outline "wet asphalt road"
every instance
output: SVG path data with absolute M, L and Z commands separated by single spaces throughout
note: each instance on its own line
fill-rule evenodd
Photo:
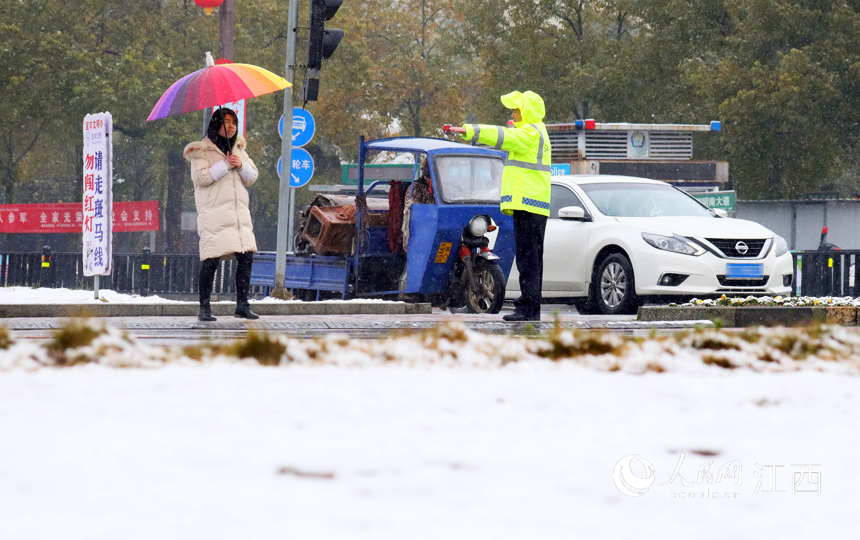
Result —
M 476 331 L 499 334 L 527 335 L 549 330 L 557 317 L 562 326 L 568 328 L 592 328 L 634 334 L 645 334 L 656 328 L 663 333 L 691 327 L 685 323 L 647 323 L 635 321 L 635 316 L 580 315 L 573 306 L 547 304 L 542 307 L 541 323 L 509 323 L 502 320 L 502 315 L 512 311 L 507 305 L 500 315 L 455 314 L 435 309 L 431 315 L 329 315 L 307 316 L 267 316 L 253 322 L 231 317 L 219 317 L 216 322 L 203 323 L 192 317 L 121 317 L 104 319 L 108 325 L 125 330 L 137 338 L 151 344 L 187 344 L 205 340 L 227 340 L 245 337 L 249 330 L 288 335 L 295 338 L 307 338 L 336 333 L 358 338 L 377 338 L 398 333 L 427 329 L 448 321 L 457 321 Z M 17 339 L 26 339 L 41 342 L 50 339 L 53 330 L 64 325 L 66 320 L 57 318 L 13 318 L 4 321 Z

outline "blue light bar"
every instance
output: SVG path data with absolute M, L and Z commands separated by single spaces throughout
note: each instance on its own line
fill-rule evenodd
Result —
M 711 121 L 710 124 L 711 128 L 711 131 L 721 132 L 721 122 L 719 121 Z
M 575 128 L 578 129 L 583 129 L 584 127 L 584 121 L 582 120 L 576 120 L 575 123 Z

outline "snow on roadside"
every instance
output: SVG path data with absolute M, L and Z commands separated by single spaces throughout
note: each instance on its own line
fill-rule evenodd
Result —
M 557 327 L 544 336 L 526 337 L 484 334 L 472 331 L 459 323 L 446 323 L 426 331 L 396 335 L 380 339 L 355 339 L 335 334 L 313 339 L 294 339 L 286 336 L 252 332 L 244 339 L 182 347 L 151 346 L 137 341 L 133 336 L 94 320 L 74 320 L 56 332 L 53 339 L 43 345 L 14 341 L 8 329 L 0 329 L 0 371 L 23 370 L 93 364 L 115 367 L 152 368 L 170 363 L 253 362 L 265 365 L 311 365 L 374 366 L 394 364 L 409 366 L 436 365 L 487 368 L 497 368 L 513 362 L 572 362 L 601 371 L 637 373 L 669 371 L 695 373 L 741 368 L 759 372 L 810 370 L 852 374 L 860 374 L 860 330 L 835 326 L 820 326 L 805 328 L 754 328 L 738 333 L 712 329 L 702 329 L 663 336 L 641 338 L 600 331 L 570 330 Z
M 183 301 L 166 299 L 156 295 L 142 296 L 135 294 L 126 294 L 107 289 L 99 289 L 99 299 L 95 299 L 93 291 L 80 289 L 54 288 L 4 287 L 0 287 L 0 304 L 95 304 L 102 303 L 125 304 L 197 304 L 197 301 Z M 354 299 L 350 300 L 323 300 L 322 303 L 404 303 L 397 301 L 378 299 Z M 262 299 L 251 299 L 251 303 L 304 303 L 299 300 L 284 300 L 272 297 L 266 297 Z M 212 302 L 215 303 L 235 303 L 231 301 Z
M 166 303 L 177 303 L 177 302 L 156 296 L 148 296 L 144 297 L 134 294 L 123 294 L 107 289 L 99 289 L 100 300 L 95 299 L 93 290 L 58 288 L 1 287 L 0 292 L 0 304 L 96 304 L 105 302 L 122 304 L 131 303 L 145 304 Z
M 719 299 L 715 298 L 702 299 L 694 298 L 687 302 L 680 304 L 670 303 L 669 307 L 745 307 L 756 306 L 779 307 L 860 307 L 860 298 L 850 297 L 833 297 L 829 296 L 821 297 L 798 296 L 794 297 L 786 297 L 778 296 L 774 297 L 764 296 L 728 297 L 724 293 Z

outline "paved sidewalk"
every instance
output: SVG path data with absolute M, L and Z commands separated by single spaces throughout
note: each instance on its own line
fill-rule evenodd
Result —
M 544 305 L 542 315 L 542 321 L 538 323 L 510 323 L 502 320 L 502 314 L 492 315 L 458 314 L 434 309 L 431 314 L 367 314 L 345 315 L 305 315 L 299 316 L 279 315 L 265 316 L 256 321 L 249 321 L 228 316 L 220 316 L 216 322 L 199 322 L 195 316 L 159 317 L 119 317 L 103 318 L 108 325 L 126 330 L 137 338 L 159 343 L 174 343 L 191 342 L 203 339 L 233 339 L 243 337 L 250 331 L 282 333 L 299 339 L 335 333 L 364 338 L 378 338 L 394 333 L 425 330 L 449 321 L 461 322 L 470 329 L 484 333 L 524 335 L 546 332 L 552 328 L 556 317 L 563 328 L 598 329 L 628 333 L 647 333 L 654 329 L 671 332 L 692 327 L 696 324 L 708 326 L 713 324 L 708 321 L 695 323 L 683 321 L 663 322 L 642 322 L 634 320 L 634 316 L 579 315 L 571 306 L 555 305 Z M 49 339 L 53 330 L 67 323 L 64 318 L 11 318 L 2 322 L 20 339 L 33 339 L 39 341 Z
M 199 304 L 190 302 L 164 303 L 97 303 L 75 304 L 66 303 L 52 304 L 0 304 L 0 318 L 73 317 L 196 317 L 199 309 Z M 431 304 L 419 304 L 400 302 L 360 301 L 323 301 L 321 302 L 252 302 L 252 309 L 260 315 L 300 316 L 323 315 L 382 315 L 431 314 Z M 232 302 L 211 303 L 214 316 L 232 317 L 236 304 Z

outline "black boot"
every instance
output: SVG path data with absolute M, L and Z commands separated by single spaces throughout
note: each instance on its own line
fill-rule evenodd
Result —
M 503 316 L 503 320 L 510 322 L 536 322 L 540 321 L 540 313 L 530 315 L 516 310 L 513 313 L 507 314 Z
M 234 315 L 237 318 L 243 318 L 252 320 L 259 319 L 259 316 L 251 310 L 248 299 L 253 260 L 253 252 L 246 252 L 244 253 L 237 253 L 236 287 L 237 295 L 237 306 Z
M 204 321 L 211 322 L 217 320 L 212 313 L 210 304 L 210 300 L 208 298 L 200 301 L 200 309 L 198 315 L 198 321 Z
M 218 258 L 202 260 L 201 266 L 199 284 L 199 295 L 200 309 L 198 315 L 198 320 L 210 322 L 218 320 L 213 315 L 211 310 L 210 299 L 213 286 L 214 275 L 219 262 Z
M 246 302 L 242 303 L 238 303 L 233 317 L 239 318 L 243 318 L 253 320 L 259 319 L 259 315 L 258 315 L 251 310 L 250 305 Z

